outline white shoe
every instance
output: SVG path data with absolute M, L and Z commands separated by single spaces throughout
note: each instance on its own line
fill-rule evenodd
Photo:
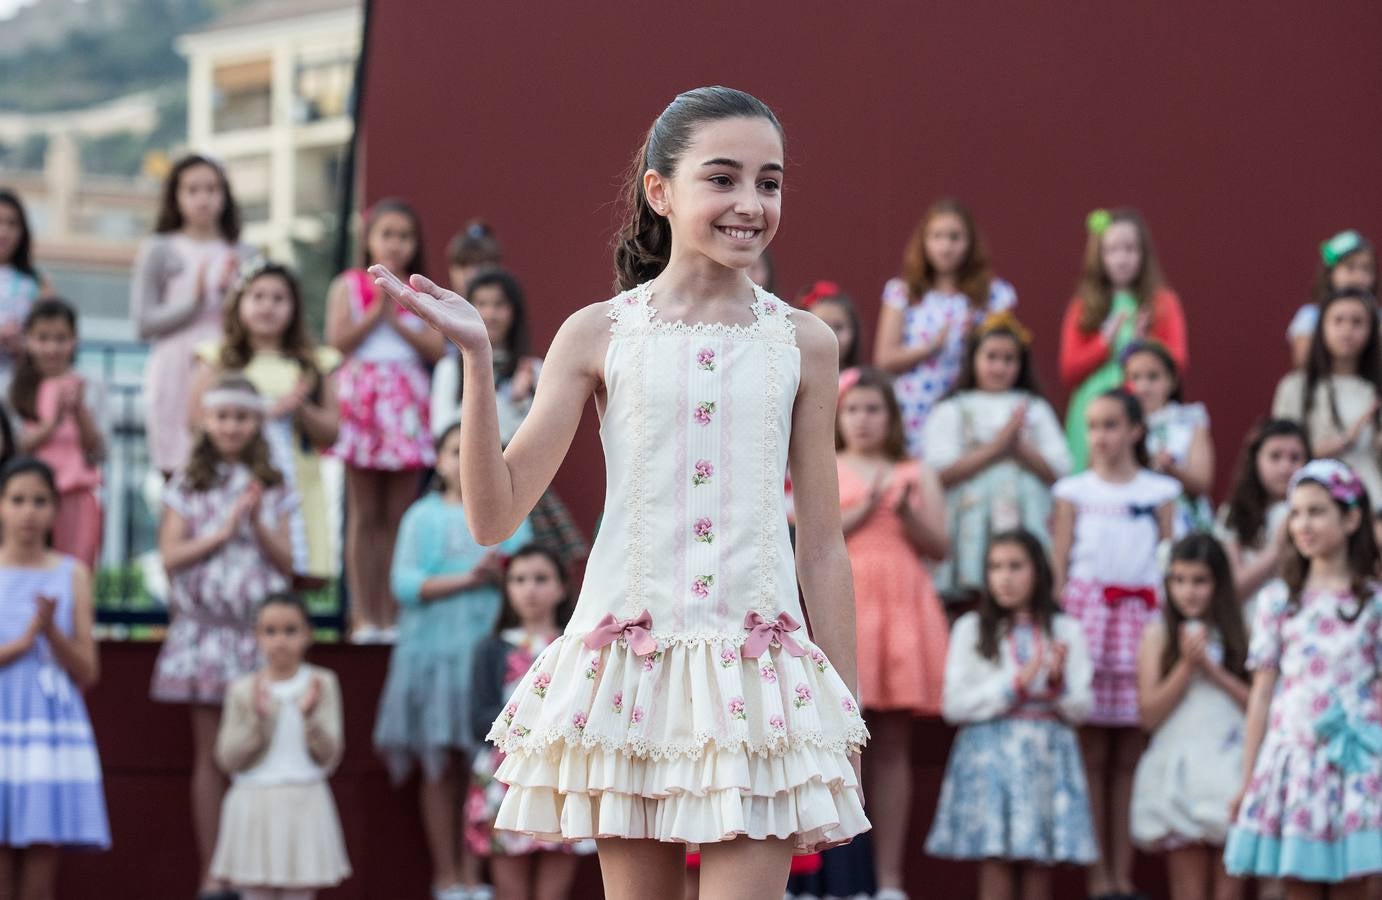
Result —
M 391 645 L 397 643 L 398 637 L 398 629 L 396 625 L 391 625 L 378 630 L 377 643 Z M 489 894 L 483 895 L 474 895 L 472 900 L 492 900 L 492 890 L 488 885 L 483 885 L 471 889 L 473 893 L 476 890 L 484 890 L 489 891 Z
M 351 631 L 350 638 L 351 643 L 363 645 L 379 643 L 382 631 L 379 627 L 371 624 L 360 625 Z M 434 894 L 440 891 L 452 891 L 463 886 L 458 885 L 443 889 L 434 889 Z M 462 900 L 454 896 L 438 897 L 438 900 Z
M 909 900 L 908 896 L 905 891 L 895 888 L 883 889 L 874 894 L 873 900 Z
M 494 900 L 495 893 L 493 887 L 485 884 L 481 884 L 474 887 L 470 888 L 469 900 Z
M 457 884 L 444 888 L 433 888 L 432 895 L 434 900 L 472 900 L 471 889 L 461 884 Z

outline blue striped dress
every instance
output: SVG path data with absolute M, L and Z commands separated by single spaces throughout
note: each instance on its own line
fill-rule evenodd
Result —
M 59 664 L 46 640 L 40 636 L 31 651 L 0 669 L 0 845 L 14 847 L 44 844 L 108 848 L 110 840 L 100 763 L 89 718 L 80 692 Z M 20 638 L 33 618 L 37 595 L 56 597 L 55 623 L 70 636 L 73 626 L 73 558 L 64 555 L 56 565 L 45 569 L 0 568 L 0 644 Z

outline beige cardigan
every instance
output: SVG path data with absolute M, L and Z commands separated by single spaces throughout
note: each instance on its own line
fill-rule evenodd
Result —
M 215 760 L 224 771 L 231 774 L 249 769 L 260 760 L 267 748 L 276 722 L 279 702 L 271 701 L 270 715 L 262 718 L 255 709 L 255 672 L 234 680 L 227 693 L 215 749 Z M 305 728 L 309 756 L 329 773 L 339 763 L 343 749 L 341 692 L 336 675 L 331 670 L 303 663 L 304 667 L 320 684 L 320 696 L 310 715 L 306 718 Z

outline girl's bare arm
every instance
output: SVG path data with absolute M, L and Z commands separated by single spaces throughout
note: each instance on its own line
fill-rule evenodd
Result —
M 856 676 L 855 616 L 852 575 L 842 532 L 834 438 L 834 425 L 838 384 L 838 346 L 828 326 L 811 316 L 797 316 L 796 321 L 802 373 L 793 409 L 789 462 L 793 477 L 796 518 L 796 555 L 798 576 L 812 624 L 813 639 L 822 648 L 847 686 L 854 692 Z

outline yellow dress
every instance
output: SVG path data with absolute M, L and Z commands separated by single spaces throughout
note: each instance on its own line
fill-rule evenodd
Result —
M 274 463 L 299 499 L 298 510 L 291 523 L 295 574 L 312 579 L 327 579 L 335 573 L 327 499 L 321 469 L 322 448 L 313 447 L 289 415 L 266 421 L 265 433 Z M 270 405 L 290 392 L 303 374 L 298 360 L 278 352 L 262 351 L 256 353 L 240 373 L 251 382 Z M 318 370 L 324 379 L 340 366 L 343 357 L 334 348 L 319 347 L 314 350 Z M 207 343 L 198 348 L 197 358 L 215 368 L 220 368 L 221 341 Z

